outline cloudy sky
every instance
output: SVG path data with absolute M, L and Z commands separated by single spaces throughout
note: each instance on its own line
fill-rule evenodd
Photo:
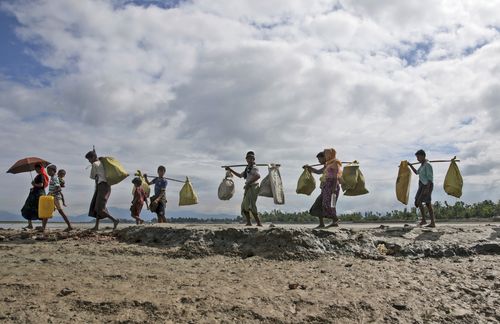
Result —
M 306 210 L 315 198 L 294 194 L 302 164 L 314 163 L 316 153 L 326 147 L 336 147 L 340 160 L 359 160 L 371 194 L 359 197 L 340 197 L 339 212 L 404 209 L 395 197 L 394 186 L 400 160 L 414 160 L 414 152 L 422 147 L 432 160 L 458 156 L 465 183 L 463 199 L 466 203 L 500 198 L 500 145 L 498 139 L 500 126 L 500 0 L 423 0 L 335 1 L 315 0 L 189 1 L 63 0 L 4 0 L 0 2 L 0 146 L 0 167 L 6 171 L 16 160 L 26 156 L 41 156 L 68 171 L 66 195 L 69 214 L 85 213 L 94 188 L 83 156 L 94 144 L 99 154 L 117 157 L 130 172 L 140 169 L 153 174 L 160 163 L 166 165 L 169 177 L 190 176 L 200 198 L 199 206 L 177 207 L 179 184 L 171 183 L 167 191 L 170 210 L 192 210 L 197 212 L 238 214 L 243 182 L 237 179 L 237 193 L 231 201 L 218 201 L 217 188 L 224 175 L 221 164 L 243 163 L 246 150 L 255 150 L 258 163 L 281 162 L 287 203 L 277 207 L 267 198 L 259 199 L 259 209 Z M 19 213 L 30 187 L 30 174 L 5 174 L 0 174 L 0 210 Z M 131 197 L 130 180 L 113 187 L 110 206 L 128 208 Z M 456 202 L 441 189 L 448 164 L 435 164 L 435 199 Z M 417 182 L 414 176 L 411 197 L 416 191 Z

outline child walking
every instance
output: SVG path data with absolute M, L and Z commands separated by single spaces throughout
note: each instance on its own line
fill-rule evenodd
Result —
M 147 174 L 144 174 L 145 181 L 149 185 L 154 184 L 154 195 L 151 199 L 150 208 L 151 212 L 155 212 L 157 215 L 158 223 L 166 223 L 167 221 L 165 214 L 167 200 L 166 197 L 166 189 L 168 182 L 165 177 L 166 169 L 163 165 L 160 165 L 157 170 L 158 176 L 151 181 L 148 180 Z
M 143 188 L 142 187 L 142 180 L 137 177 L 132 180 L 132 182 L 135 186 L 134 190 L 132 204 L 130 208 L 131 213 L 131 217 L 135 219 L 137 225 L 139 224 L 143 224 L 144 222 L 145 221 L 140 218 L 140 214 L 142 209 L 145 202 L 147 203 L 146 199 L 147 199 L 146 195 Z
M 427 224 L 425 214 L 424 203 L 428 210 L 430 218 L 430 223 L 425 227 L 435 227 L 435 220 L 434 213 L 431 200 L 432 199 L 433 183 L 433 170 L 431 165 L 426 158 L 426 154 L 424 150 L 418 150 L 415 154 L 416 158 L 421 165 L 417 171 L 409 162 L 409 165 L 414 173 L 419 176 L 419 185 L 418 190 L 415 197 L 415 207 L 419 208 L 421 213 L 421 220 L 419 225 L 422 226 Z
M 47 172 L 50 178 L 49 187 L 49 193 L 47 194 L 54 196 L 54 203 L 55 207 L 64 220 L 67 225 L 66 231 L 70 231 L 73 229 L 69 220 L 62 207 L 62 195 L 61 191 L 62 191 L 59 179 L 56 175 L 57 169 L 56 165 L 49 165 L 47 168 Z M 43 219 L 42 222 L 43 230 L 45 230 L 48 219 Z
M 252 226 L 251 219 L 252 214 L 258 226 L 263 226 L 259 217 L 256 203 L 258 196 L 259 189 L 259 185 L 258 181 L 260 178 L 260 174 L 258 169 L 255 164 L 255 153 L 252 151 L 248 151 L 246 155 L 247 166 L 243 172 L 239 173 L 228 167 L 225 169 L 236 176 L 245 179 L 244 191 L 244 195 L 243 200 L 241 206 L 241 214 L 245 217 L 246 221 L 246 226 Z

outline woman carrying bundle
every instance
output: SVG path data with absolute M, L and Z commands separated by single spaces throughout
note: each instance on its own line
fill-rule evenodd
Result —
M 317 155 L 318 161 L 325 166 L 318 170 L 307 165 L 303 167 L 306 168 L 311 172 L 316 173 L 323 173 L 320 179 L 321 183 L 320 185 L 321 193 L 311 208 L 310 213 L 314 216 L 319 216 L 319 224 L 318 228 L 324 228 L 325 226 L 323 218 L 331 218 L 332 222 L 327 227 L 338 227 L 338 219 L 336 211 L 336 205 L 340 190 L 340 179 L 342 175 L 342 165 L 340 161 L 336 159 L 336 153 L 335 149 L 331 148 L 325 150 Z M 319 210 L 321 205 L 321 212 Z

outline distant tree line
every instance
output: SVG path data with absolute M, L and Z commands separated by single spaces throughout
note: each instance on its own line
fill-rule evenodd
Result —
M 458 201 L 451 205 L 446 202 L 437 201 L 433 203 L 435 214 L 438 220 L 489 218 L 500 215 L 500 200 L 496 203 L 490 200 L 471 204 L 466 204 L 462 201 Z M 392 221 L 414 221 L 418 219 L 418 210 L 414 207 L 398 210 L 389 211 L 384 213 L 368 211 L 363 213 L 359 212 L 343 214 L 339 215 L 341 221 L 363 222 Z M 297 212 L 285 212 L 278 210 L 273 210 L 268 212 L 258 213 L 263 222 L 300 224 L 314 223 L 318 223 L 318 218 L 310 215 L 307 211 Z M 239 216 L 232 219 L 228 218 L 223 219 L 213 218 L 204 219 L 188 217 L 168 218 L 168 222 L 173 223 L 227 224 L 243 222 L 242 216 Z M 133 219 L 121 219 L 120 221 L 127 223 L 134 223 Z M 155 218 L 151 222 L 156 222 Z
M 433 203 L 435 214 L 438 220 L 484 218 L 489 218 L 500 215 L 500 200 L 496 203 L 490 200 L 486 200 L 478 203 L 469 204 L 459 201 L 452 205 L 449 204 L 445 201 L 444 203 L 437 201 Z M 418 219 L 418 213 L 416 207 L 411 207 L 410 209 L 406 208 L 402 210 L 397 210 L 389 211 L 384 213 L 368 211 L 363 213 L 359 212 L 338 215 L 342 221 L 364 222 L 383 221 L 413 221 Z M 277 210 L 260 213 L 261 220 L 265 222 L 282 223 L 316 223 L 318 218 L 310 215 L 307 211 L 299 212 L 284 212 Z M 237 220 L 241 220 L 240 216 Z

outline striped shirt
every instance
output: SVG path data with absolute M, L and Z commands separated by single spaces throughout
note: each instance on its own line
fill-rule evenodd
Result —
M 50 178 L 49 187 L 49 194 L 54 196 L 54 198 L 56 198 L 60 199 L 61 197 L 61 192 L 56 190 L 60 189 L 60 185 L 59 178 L 55 175 Z

